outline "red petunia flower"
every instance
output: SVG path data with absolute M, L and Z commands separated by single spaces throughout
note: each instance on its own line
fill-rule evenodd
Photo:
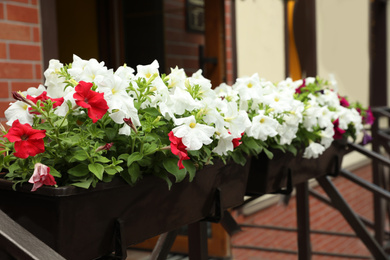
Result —
M 339 119 L 335 119 L 337 120 L 333 121 L 334 129 L 334 134 L 333 139 L 337 140 L 338 139 L 342 139 L 343 135 L 346 131 L 340 128 L 339 127 Z
M 47 135 L 45 135 L 46 130 L 38 130 L 34 129 L 28 124 L 20 124 L 19 120 L 15 120 L 12 125 L 9 131 L 4 137 L 8 138 L 9 141 L 15 143 L 14 146 L 16 152 L 13 154 L 17 157 L 25 159 L 29 156 L 34 156 L 45 151 L 43 138 Z
M 32 190 L 30 191 L 34 191 L 44 185 L 50 185 L 48 186 L 56 185 L 56 182 L 54 178 L 50 173 L 50 169 L 49 167 L 45 165 L 40 163 L 36 163 L 34 167 L 34 172 L 33 174 L 29 180 L 29 182 L 34 184 Z
M 59 98 L 52 98 L 47 96 L 47 92 L 45 90 L 42 94 L 36 97 L 33 97 L 29 95 L 27 95 L 27 99 L 30 100 L 36 104 L 38 100 L 40 100 L 44 102 L 48 100 L 54 101 L 53 102 L 53 108 L 55 108 L 59 106 L 61 106 L 64 101 L 64 99 L 63 97 Z M 43 106 L 43 104 L 40 105 Z M 30 109 L 32 109 L 31 107 Z
M 183 160 L 187 160 L 191 158 L 188 155 L 186 148 L 187 148 L 182 142 L 182 138 L 175 137 L 172 131 L 168 134 L 170 142 L 172 143 L 170 145 L 172 153 L 178 156 L 179 158 L 178 165 L 179 169 L 181 169 L 185 168 L 183 164 L 182 163 Z
M 76 93 L 73 96 L 76 101 L 77 105 L 87 109 L 88 111 L 88 116 L 92 119 L 93 123 L 97 122 L 98 120 L 102 118 L 109 108 L 105 99 L 104 98 L 104 93 L 99 93 L 91 90 L 93 83 L 88 83 L 81 80 L 75 88 Z
M 242 141 L 241 143 L 241 137 L 237 137 L 239 138 L 235 138 L 232 140 L 233 146 L 234 148 L 239 147 L 237 146 L 241 145 Z M 242 136 L 245 134 L 243 133 L 240 135 Z

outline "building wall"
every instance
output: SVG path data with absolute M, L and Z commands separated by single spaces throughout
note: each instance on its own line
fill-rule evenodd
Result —
M 35 86 L 42 82 L 42 55 L 41 46 L 39 5 L 37 0 L 5 0 L 0 2 L 0 120 L 4 120 L 4 112 L 12 98 L 12 91 L 24 90 L 31 86 Z
M 165 52 L 166 66 L 165 70 L 168 74 L 171 68 L 178 66 L 180 68 L 185 68 L 186 73 L 190 75 L 199 69 L 199 45 L 205 45 L 205 38 L 203 33 L 195 32 L 191 32 L 186 29 L 186 1 L 182 0 L 165 0 L 164 3 Z M 231 11 L 232 5 L 231 0 L 224 0 L 225 10 L 225 22 L 226 54 L 226 67 L 227 69 L 226 82 L 231 85 L 234 81 L 233 76 L 233 60 L 232 37 L 232 22 Z
M 260 77 L 273 81 L 279 81 L 285 78 L 285 63 L 284 40 L 284 21 L 283 0 L 270 0 L 254 1 L 246 0 L 244 1 L 235 1 L 236 5 L 237 49 L 238 77 L 249 76 L 257 72 Z

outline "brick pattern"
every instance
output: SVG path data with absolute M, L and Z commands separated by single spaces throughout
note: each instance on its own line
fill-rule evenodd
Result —
M 177 66 L 184 69 L 189 76 L 191 75 L 199 69 L 199 50 L 198 52 L 199 45 L 204 45 L 204 35 L 199 33 L 187 32 L 186 28 L 185 13 L 185 0 L 166 0 L 164 3 L 164 17 L 165 39 L 165 57 L 166 59 L 165 70 L 168 74 L 171 68 Z M 231 0 L 225 0 L 226 32 L 226 52 L 227 74 L 227 83 L 231 85 L 233 81 L 232 74 L 232 61 L 231 34 L 231 15 L 230 17 Z
M 184 69 L 188 75 L 190 75 L 199 69 L 198 54 L 198 47 L 200 44 L 204 44 L 204 36 L 203 34 L 188 32 L 186 31 L 185 8 L 185 0 L 165 0 L 164 5 L 165 51 L 166 65 L 165 71 L 169 73 L 171 68 L 177 66 Z
M 40 37 L 40 33 L 41 29 L 39 11 L 39 4 L 37 0 L 5 0 L 0 2 L 0 95 L 0 121 L 4 121 L 4 111 L 8 106 L 11 101 L 13 101 L 11 91 L 25 90 L 30 87 L 37 86 L 42 82 L 42 47 Z
M 256 228 L 243 228 L 243 231 L 233 236 L 232 241 L 232 245 L 249 245 L 267 248 L 276 248 L 297 251 L 297 235 L 295 232 L 279 231 Z M 238 223 L 243 223 L 284 227 L 296 228 L 296 202 L 294 197 L 287 206 L 280 204 L 274 205 L 249 216 L 240 215 L 238 211 L 233 213 Z M 312 197 L 309 197 L 310 217 L 310 230 L 332 231 L 355 234 L 349 225 L 339 212 Z M 354 255 L 367 256 L 371 255 L 363 243 L 357 237 L 347 237 L 330 235 L 316 234 L 311 233 L 311 245 L 313 251 Z M 372 221 L 373 219 L 372 193 L 349 181 L 341 177 L 337 177 L 332 181 L 355 212 Z M 289 260 L 293 260 L 297 259 L 297 254 L 292 254 L 280 253 L 243 249 L 233 248 L 233 259 L 238 260 L 274 260 L 278 259 Z M 358 176 L 368 181 L 371 181 L 371 164 L 353 172 Z M 313 254 L 312 260 L 323 260 L 348 259 Z M 319 186 L 314 189 L 324 195 L 324 192 Z

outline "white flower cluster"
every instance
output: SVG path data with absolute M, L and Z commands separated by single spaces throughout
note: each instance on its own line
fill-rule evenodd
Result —
M 84 60 L 74 55 L 73 63 L 67 71 L 75 82 L 84 81 L 94 83 L 97 92 L 104 93 L 104 98 L 107 102 L 109 116 L 116 123 L 121 125 L 120 134 L 131 135 L 130 127 L 123 120 L 130 117 L 135 126 L 141 126 L 139 114 L 135 104 L 138 100 L 137 93 L 137 81 L 140 77 L 151 81 L 153 93 L 141 104 L 140 108 L 154 107 L 160 111 L 162 117 L 173 122 L 173 132 L 176 137 L 181 138 L 187 150 L 198 150 L 216 140 L 216 144 L 212 151 L 219 155 L 226 155 L 229 151 L 233 151 L 233 140 L 240 138 L 245 133 L 249 137 L 266 142 L 270 140 L 280 145 L 290 145 L 297 137 L 298 131 L 303 128 L 310 132 L 320 129 L 321 142 L 313 142 L 305 149 L 304 158 L 315 158 L 328 148 L 333 140 L 334 133 L 334 121 L 338 119 L 338 127 L 346 131 L 352 123 L 358 133 L 362 128 L 361 117 L 356 110 L 341 106 L 337 93 L 329 90 L 324 90 L 324 94 L 318 95 L 309 94 L 307 101 L 303 102 L 294 97 L 297 88 L 302 84 L 302 80 L 293 82 L 290 78 L 275 84 L 262 79 L 256 74 L 250 77 L 238 78 L 233 86 L 223 84 L 213 89 L 209 80 L 203 77 L 200 70 L 188 78 L 183 69 L 174 68 L 169 75 L 163 77 L 158 73 L 159 65 L 157 61 L 145 66 L 139 65 L 135 70 L 126 66 L 121 66 L 116 70 L 108 69 L 104 64 L 94 59 Z M 63 97 L 65 101 L 55 112 L 60 116 L 65 116 L 69 108 L 68 102 L 75 105 L 74 94 L 76 90 L 72 87 L 67 87 L 66 79 L 58 73 L 64 65 L 57 60 L 51 60 L 49 67 L 44 74 L 46 79 L 45 86 L 41 85 L 37 88 L 30 88 L 23 95 L 37 96 L 47 90 L 47 96 L 54 98 Z M 17 119 L 23 124 L 27 123 L 33 125 L 33 116 L 28 109 L 28 105 L 21 101 L 15 101 L 5 112 L 8 125 L 12 125 L 13 121 Z M 315 78 L 307 78 L 306 83 L 312 82 Z M 128 90 L 131 84 L 134 90 Z

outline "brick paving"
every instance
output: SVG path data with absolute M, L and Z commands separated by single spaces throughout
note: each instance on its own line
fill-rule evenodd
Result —
M 252 246 L 271 249 L 275 248 L 297 252 L 297 236 L 295 232 L 287 231 L 273 230 L 261 228 L 250 228 L 244 227 L 243 231 L 233 236 L 231 241 L 233 246 L 232 252 L 234 260 L 274 260 L 281 259 L 286 260 L 293 259 L 297 259 L 297 253 L 291 253 L 269 252 L 264 250 L 255 250 L 236 248 L 234 246 Z M 296 228 L 296 201 L 293 196 L 287 206 L 278 203 L 248 216 L 240 215 L 239 211 L 234 211 L 233 215 L 239 224 L 247 224 L 264 225 L 291 228 Z M 311 233 L 311 244 L 313 252 L 321 252 L 360 256 L 362 257 L 357 259 L 371 259 L 370 254 L 363 243 L 356 237 L 337 236 L 325 234 Z M 315 230 L 339 232 L 354 234 L 348 223 L 339 212 L 311 196 L 309 197 L 310 215 L 310 226 L 311 230 Z M 372 193 L 349 181 L 342 177 L 337 177 L 332 181 L 354 211 L 372 221 L 373 218 Z M 365 180 L 371 181 L 371 165 L 367 165 L 353 172 Z M 351 259 L 351 257 L 336 257 L 318 254 L 313 254 L 312 260 L 339 260 Z M 325 193 L 318 185 L 314 190 L 324 195 Z

